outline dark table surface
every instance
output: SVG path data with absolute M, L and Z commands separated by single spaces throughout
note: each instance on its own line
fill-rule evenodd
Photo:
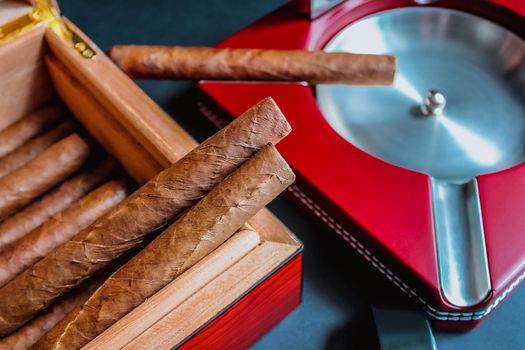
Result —
M 317 223 L 284 199 L 278 199 L 269 207 L 304 243 L 304 283 L 302 305 L 252 347 L 256 349 L 377 349 L 375 328 L 370 308 L 372 303 L 408 304 L 407 298 L 331 232 Z M 228 0 L 158 1 L 114 0 L 110 1 L 94 0 L 59 0 L 63 14 L 69 18 L 96 42 L 104 50 L 115 44 L 212 45 L 237 31 L 282 4 L 284 0 Z M 461 334 L 437 333 L 436 338 L 439 349 L 525 349 L 524 323 L 522 314 L 525 310 L 525 288 L 520 287 L 494 311 L 482 325 L 470 332 Z M 195 109 L 196 90 L 192 83 L 159 81 L 153 82 L 139 82 L 140 86 L 178 122 L 201 142 L 215 130 Z

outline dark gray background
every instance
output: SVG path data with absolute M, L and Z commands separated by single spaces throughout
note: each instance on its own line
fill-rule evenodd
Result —
M 270 207 L 305 244 L 304 257 L 304 288 L 302 305 L 269 333 L 254 345 L 253 349 L 377 349 L 374 325 L 370 310 L 371 303 L 384 303 L 405 304 L 407 300 L 401 293 L 331 232 L 318 224 L 285 200 L 279 198 Z M 228 0 L 184 1 L 74 0 L 59 0 L 63 14 L 69 18 L 94 40 L 103 49 L 108 49 L 111 45 L 131 43 L 138 44 L 213 45 L 282 4 L 284 0 Z M 436 334 L 438 349 L 525 349 L 524 326 L 522 314 L 525 310 L 525 288 L 518 288 L 482 325 L 473 331 L 463 334 Z M 197 113 L 194 107 L 196 92 L 192 83 L 166 82 L 139 82 L 142 88 L 196 138 L 201 141 L 214 131 L 207 121 Z

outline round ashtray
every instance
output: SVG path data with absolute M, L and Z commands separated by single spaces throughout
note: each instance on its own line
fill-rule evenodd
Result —
M 329 85 L 317 87 L 317 100 L 320 109 L 331 126 L 349 142 L 364 151 L 387 162 L 431 176 L 432 208 L 441 292 L 447 301 L 456 307 L 469 307 L 483 302 L 491 293 L 491 278 L 484 235 L 483 220 L 476 176 L 502 170 L 523 162 L 525 157 L 525 41 L 505 28 L 481 17 L 453 10 L 433 7 L 413 8 L 409 7 L 380 12 L 350 24 L 335 36 L 325 47 L 325 51 L 344 51 L 395 55 L 398 60 L 398 70 L 393 87 L 360 87 Z
M 376 13 L 347 26 L 326 45 L 325 51 L 345 51 L 363 53 L 391 54 L 398 57 L 398 70 L 393 87 L 369 87 L 322 85 L 316 88 L 319 107 L 332 127 L 348 141 L 364 151 L 385 161 L 444 180 L 463 181 L 479 175 L 508 168 L 525 160 L 525 41 L 505 28 L 486 19 L 459 11 L 434 7 L 408 7 Z

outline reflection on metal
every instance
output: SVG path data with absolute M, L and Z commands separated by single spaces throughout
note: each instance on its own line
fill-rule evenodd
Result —
M 422 114 L 426 116 L 438 116 L 443 114 L 444 109 L 446 105 L 446 100 L 444 95 L 440 92 L 436 90 L 430 90 L 426 92 L 423 100 L 423 104 L 420 107 Z
M 415 3 L 421 5 L 425 5 L 437 2 L 438 1 L 440 0 L 414 0 Z
M 434 216 L 440 283 L 444 298 L 451 304 L 460 307 L 472 306 L 481 302 L 489 295 L 491 287 L 480 206 L 478 195 L 477 183 L 475 179 L 463 184 L 456 184 L 432 178 L 432 192 Z
M 336 6 L 344 1 L 345 0 L 307 0 L 310 1 L 310 19 L 314 19 Z
M 479 175 L 508 168 L 525 160 L 525 42 L 504 28 L 480 17 L 452 10 L 427 7 L 412 7 L 379 13 L 354 23 L 343 30 L 325 47 L 326 51 L 344 51 L 366 53 L 388 53 L 398 56 L 398 70 L 393 87 L 368 87 L 333 85 L 320 85 L 316 87 L 319 106 L 327 120 L 338 133 L 360 149 L 388 162 L 442 179 L 466 181 Z M 446 97 L 446 108 L 438 118 L 422 116 L 420 109 L 427 91 L 435 88 Z
M 458 11 L 434 7 L 413 7 L 386 11 L 369 16 L 348 26 L 329 42 L 324 50 L 396 55 L 398 59 L 398 71 L 393 87 L 373 87 L 330 85 L 316 87 L 318 104 L 326 119 L 337 132 L 352 144 L 366 152 L 387 162 L 430 175 L 432 180 L 434 216 L 441 285 L 445 298 L 452 304 L 458 306 L 472 306 L 482 301 L 490 292 L 490 282 L 477 189 L 476 176 L 502 170 L 525 161 L 525 41 L 506 29 L 485 19 Z

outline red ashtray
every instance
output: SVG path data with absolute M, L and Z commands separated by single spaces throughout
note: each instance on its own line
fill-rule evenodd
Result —
M 233 82 L 200 82 L 199 86 L 210 98 L 200 105 L 202 112 L 218 125 L 265 97 L 272 95 L 290 122 L 295 132 L 277 147 L 298 174 L 298 181 L 290 189 L 291 197 L 326 224 L 402 290 L 422 303 L 435 325 L 442 329 L 461 330 L 472 328 L 496 307 L 525 276 L 525 222 L 522 218 L 525 198 L 525 60 L 525 3 L 517 1 L 397 1 L 347 0 L 333 7 L 314 19 L 306 18 L 299 2 L 289 3 L 221 43 L 221 47 L 232 47 L 342 51 L 395 54 L 398 59 L 398 72 L 393 87 L 311 86 L 299 83 Z

